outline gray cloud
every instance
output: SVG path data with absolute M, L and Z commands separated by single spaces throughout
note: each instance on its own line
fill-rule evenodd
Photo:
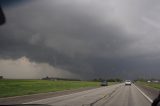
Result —
M 158 69 L 160 47 L 159 49 L 159 28 L 160 22 L 158 13 L 160 9 L 158 6 L 159 2 L 155 0 L 151 1 L 147 0 L 138 1 L 140 0 L 106 0 L 61 0 L 36 0 L 27 2 L 4 8 L 8 23 L 0 28 L 0 57 L 3 59 L 17 59 L 25 56 L 31 60 L 40 63 L 46 63 L 51 65 L 81 76 L 81 78 L 106 77 L 119 77 L 126 78 L 130 77 L 134 78 L 138 76 L 157 77 Z
M 53 67 L 46 63 L 39 63 L 31 62 L 28 58 L 24 57 L 21 57 L 21 58 L 14 60 L 9 59 L 5 60 L 1 59 L 0 61 L 0 65 L 1 69 L 0 74 L 4 76 L 5 78 L 9 78 L 20 79 L 18 78 L 25 79 L 40 79 L 46 77 L 46 76 L 51 77 L 63 77 L 67 78 L 66 77 L 72 78 L 79 77 L 67 71 Z

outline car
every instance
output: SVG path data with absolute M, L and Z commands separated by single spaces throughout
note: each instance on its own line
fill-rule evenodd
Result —
M 133 83 L 129 80 L 126 80 L 125 83 L 125 85 L 131 85 Z
M 108 82 L 106 80 L 101 82 L 101 86 L 108 86 Z

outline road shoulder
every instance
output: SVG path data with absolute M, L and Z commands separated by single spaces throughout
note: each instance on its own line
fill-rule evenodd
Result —
M 81 88 L 72 90 L 68 90 L 55 92 L 43 93 L 28 95 L 20 96 L 10 97 L 4 98 L 0 98 L 0 105 L 4 105 L 15 104 L 21 104 L 27 102 L 34 101 L 47 98 L 60 96 L 74 93 L 81 92 L 87 90 L 89 90 L 94 89 L 99 87 L 88 87 L 86 88 Z
M 139 84 L 134 84 L 141 90 L 149 97 L 153 100 L 158 96 L 159 92 L 159 90 L 154 88 L 149 87 Z

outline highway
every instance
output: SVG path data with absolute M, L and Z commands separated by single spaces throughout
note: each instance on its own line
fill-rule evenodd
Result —
M 90 90 L 80 92 L 66 95 L 49 98 L 44 99 L 36 101 L 25 103 L 26 104 L 45 104 L 55 106 L 151 106 L 151 102 L 138 90 L 137 89 L 134 85 L 130 86 L 126 86 L 123 84 L 116 84 L 118 85 L 114 85 L 106 87 L 102 87 Z

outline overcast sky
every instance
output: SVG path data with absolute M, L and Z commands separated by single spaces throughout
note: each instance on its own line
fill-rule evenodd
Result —
M 7 78 L 40 78 L 45 76 L 77 78 L 83 79 L 98 78 L 100 77 L 105 78 L 119 77 L 124 79 L 143 78 L 160 78 L 160 9 L 160 0 L 20 0 L 14 0 L 11 2 L 1 2 L 5 14 L 7 19 L 7 23 L 0 27 L 0 74 Z

